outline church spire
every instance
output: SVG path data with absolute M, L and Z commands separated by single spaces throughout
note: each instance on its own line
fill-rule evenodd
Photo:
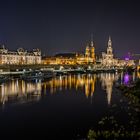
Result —
M 93 34 L 91 34 L 91 39 L 90 46 L 93 47 L 94 47 L 93 38 Z
M 107 46 L 112 48 L 112 45 L 111 36 L 109 36 L 108 44 L 109 45 Z
M 113 51 L 111 38 L 109 35 L 108 45 L 107 49 L 107 53 L 108 55 L 112 55 L 113 53 Z
M 109 36 L 109 41 L 111 41 L 111 36 Z

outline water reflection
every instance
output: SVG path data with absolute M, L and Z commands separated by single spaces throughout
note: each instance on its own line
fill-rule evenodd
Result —
M 112 93 L 113 83 L 118 80 L 119 76 L 118 74 L 110 73 L 102 73 L 97 76 L 100 78 L 100 79 L 102 87 L 102 89 L 105 89 L 107 94 L 107 101 L 109 105 L 111 103 L 111 99 Z
M 57 91 L 74 89 L 78 90 L 82 90 L 85 94 L 85 95 L 88 99 L 89 96 L 92 97 L 94 93 L 95 87 L 96 75 L 92 75 L 90 74 L 86 75 L 82 75 L 78 74 L 80 75 L 74 75 L 62 76 L 56 77 L 51 80 L 47 82 L 41 83 L 41 81 L 39 82 L 26 82 L 22 80 L 13 80 L 7 83 L 4 83 L 0 85 L 0 103 L 3 104 L 10 101 L 17 102 L 17 99 L 20 103 L 35 100 L 39 100 L 41 96 L 41 92 L 42 93 L 46 94 L 48 91 L 49 89 L 49 93 L 52 94 L 56 93 Z
M 140 72 L 135 72 L 131 73 L 125 72 L 127 73 L 121 73 L 121 84 L 123 84 L 127 86 L 131 85 L 132 84 L 138 79 L 140 79 Z
M 45 87 L 51 88 L 50 89 L 51 94 L 55 93 L 59 90 L 60 92 L 62 89 L 69 90 L 67 89 L 72 89 L 72 88 L 77 90 L 82 89 L 84 91 L 87 98 L 90 96 L 93 96 L 95 88 L 96 75 L 92 75 L 90 74 L 86 75 L 82 75 L 78 74 L 80 75 L 74 75 L 62 76 L 53 78 L 52 80 L 47 83 L 44 83 Z
M 137 78 L 139 78 L 140 80 L 140 72 L 137 72 Z
M 130 77 L 127 72 L 124 76 L 124 84 L 127 85 L 130 83 Z
M 11 80 L 10 82 L 1 84 L 0 87 L 0 103 L 5 104 L 5 102 L 11 101 L 18 100 L 22 103 L 22 102 L 27 101 L 38 100 L 40 99 L 41 91 L 41 82 L 35 83 L 37 84 L 33 83 L 28 83 L 22 80 Z
M 101 88 L 105 90 L 107 95 L 107 100 L 108 104 L 111 104 L 111 99 L 112 95 L 113 83 L 114 85 L 115 81 L 119 81 L 119 83 L 126 84 L 128 84 L 131 80 L 134 81 L 135 81 L 136 77 L 139 77 L 140 79 L 140 73 L 133 73 L 131 76 L 127 74 L 123 73 L 119 74 L 111 73 L 102 73 L 98 74 L 87 74 L 71 75 L 61 76 L 55 77 L 49 81 L 45 82 L 38 81 L 34 82 L 26 82 L 22 80 L 11 80 L 10 82 L 4 83 L 0 85 L 0 102 L 1 104 L 5 104 L 7 102 L 11 102 L 11 101 L 15 102 L 19 102 L 21 103 L 31 101 L 38 101 L 41 97 L 42 94 L 46 95 L 46 93 L 54 94 L 62 90 L 72 90 L 70 89 L 81 90 L 83 94 L 84 93 L 86 98 L 92 98 L 94 94 L 96 86 L 100 86 L 100 85 L 96 84 L 95 85 L 96 81 L 100 81 L 101 83 Z

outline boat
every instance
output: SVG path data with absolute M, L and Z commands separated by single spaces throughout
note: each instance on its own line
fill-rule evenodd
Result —
M 86 73 L 96 73 L 97 72 L 96 69 L 91 68 L 87 68 L 86 71 Z
M 44 72 L 40 71 L 35 71 L 33 72 L 26 73 L 22 75 L 21 74 L 21 79 L 27 81 L 41 80 L 47 80 L 53 77 L 54 76 L 53 72 L 49 71 L 42 71 Z
M 86 73 L 86 69 L 85 71 L 84 68 L 78 67 L 79 68 L 75 68 L 67 70 L 68 73 L 75 74 L 81 74 Z

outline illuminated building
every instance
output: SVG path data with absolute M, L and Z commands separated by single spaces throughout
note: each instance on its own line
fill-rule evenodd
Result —
M 56 59 L 56 64 L 61 64 L 66 65 L 64 64 L 68 65 L 72 65 L 76 63 L 76 53 L 61 53 L 63 54 L 59 54 L 55 55 Z
M 134 60 L 132 60 L 126 59 L 128 60 L 124 59 L 126 60 L 118 60 L 118 66 L 134 66 L 135 64 Z
M 105 66 L 110 66 L 117 65 L 117 61 L 119 60 L 115 59 L 114 58 L 114 57 L 112 45 L 111 37 L 109 37 L 107 49 L 107 53 L 103 52 L 102 55 L 102 57 L 101 64 Z
M 93 60 L 94 63 L 95 61 L 95 48 L 93 47 L 91 47 L 91 57 Z
M 54 57 L 42 57 L 42 64 L 46 64 L 50 65 L 48 64 L 52 65 L 56 65 L 57 63 L 56 62 L 56 58 Z
M 17 51 L 9 51 L 8 48 L 7 50 L 3 44 L 2 47 L 0 49 L 0 64 L 40 64 L 41 62 L 41 51 L 38 49 L 33 49 L 33 51 L 32 52 L 28 52 L 22 48 L 17 49 Z
M 47 64 L 58 65 L 56 64 L 60 65 L 58 64 L 67 65 L 71 65 L 76 64 L 76 53 L 62 53 L 58 54 L 54 55 L 56 56 L 50 57 L 43 57 L 42 62 L 43 64 Z
M 87 45 L 85 52 L 85 55 L 86 63 L 95 63 L 95 49 L 93 41 L 91 39 L 90 45 Z
M 60 65 L 58 64 L 65 65 L 69 65 L 84 64 L 89 64 L 93 63 L 91 64 L 95 63 L 95 49 L 93 41 L 91 41 L 90 45 L 87 45 L 85 50 L 85 54 L 73 53 L 64 53 L 56 54 L 55 56 L 51 57 L 43 57 L 42 60 L 42 64 L 47 64 L 58 65 L 56 64 Z
M 88 45 L 86 47 L 85 53 L 85 57 L 88 58 L 90 57 L 90 49 Z
M 77 61 L 76 59 L 77 64 L 94 64 L 96 60 L 95 59 L 95 49 L 93 41 L 91 40 L 90 44 L 86 46 L 85 53 L 85 55 L 80 54 L 80 55 L 77 56 Z
M 78 54 L 76 57 L 76 63 L 79 64 L 85 64 L 86 62 L 86 60 L 84 54 Z
M 121 60 L 114 58 L 113 50 L 112 45 L 112 41 L 110 36 L 108 42 L 107 47 L 107 51 L 102 53 L 102 57 L 98 59 L 97 58 L 97 54 L 95 57 L 95 46 L 93 41 L 92 38 L 89 44 L 88 43 L 85 49 L 85 53 L 84 54 L 80 53 L 64 53 L 58 54 L 52 57 L 43 57 L 42 62 L 42 64 L 62 65 L 73 65 L 80 64 L 78 65 L 92 64 L 97 64 L 93 66 L 97 66 L 97 65 L 103 68 L 118 67 L 128 66 L 132 66 L 135 65 L 134 60 L 130 60 L 126 59 L 125 60 Z

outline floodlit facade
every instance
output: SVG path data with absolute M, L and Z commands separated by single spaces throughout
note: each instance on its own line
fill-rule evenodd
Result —
M 42 63 L 43 64 L 47 64 L 58 65 L 56 64 L 69 65 L 84 64 L 92 64 L 90 63 L 94 64 L 95 62 L 95 48 L 92 40 L 90 44 L 91 45 L 87 45 L 85 50 L 85 54 L 71 53 L 65 53 L 57 54 L 57 55 L 53 57 L 49 57 L 43 58 Z
M 42 64 L 58 65 L 72 65 L 76 64 L 76 54 L 74 53 L 61 53 L 59 54 L 58 54 L 52 57 L 43 57 L 42 60 Z
M 87 45 L 85 52 L 85 62 L 88 63 L 95 63 L 95 49 L 93 41 L 91 41 L 90 45 Z
M 90 44 L 87 45 L 85 51 L 85 55 L 77 55 L 76 60 L 77 64 L 94 64 L 96 60 L 95 57 L 95 49 L 93 41 L 91 40 Z
M 135 66 L 135 64 L 134 60 L 118 60 L 118 66 Z
M 114 57 L 112 45 L 111 37 L 109 37 L 107 49 L 107 50 L 106 54 L 104 51 L 102 54 L 101 64 L 105 66 L 112 66 L 117 65 L 118 61 L 117 59 L 114 59 Z
M 38 49 L 33 49 L 33 51 L 32 52 L 28 52 L 22 48 L 17 49 L 17 51 L 9 51 L 8 48 L 7 50 L 3 44 L 2 47 L 0 49 L 0 64 L 22 64 L 20 65 L 25 64 L 41 64 L 41 51 Z

